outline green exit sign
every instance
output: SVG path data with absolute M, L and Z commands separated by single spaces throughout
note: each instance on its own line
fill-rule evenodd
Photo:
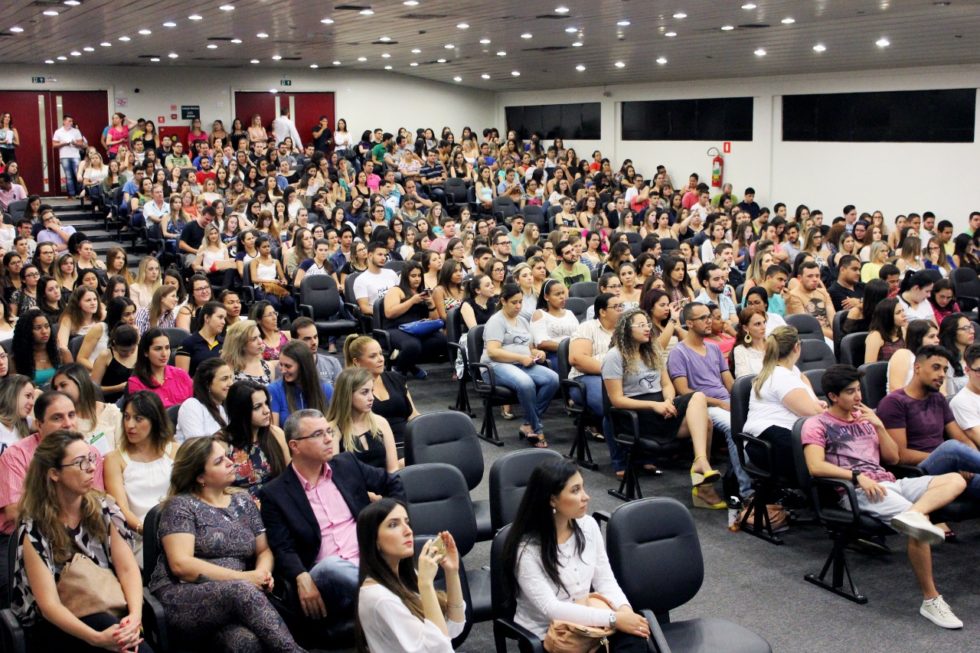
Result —
M 292 84 L 292 80 L 288 79 L 281 79 L 280 81 L 280 85 L 286 87 L 291 86 Z
M 33 77 L 32 78 L 32 83 L 39 84 L 44 84 L 46 79 L 44 76 L 35 76 Z

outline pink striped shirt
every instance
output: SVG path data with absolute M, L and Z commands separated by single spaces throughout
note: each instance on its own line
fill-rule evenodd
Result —
M 324 464 L 322 472 L 315 485 L 311 485 L 293 466 L 293 470 L 299 479 L 321 531 L 321 544 L 316 563 L 332 555 L 359 565 L 359 551 L 357 541 L 355 518 L 332 478 L 332 470 L 328 464 Z

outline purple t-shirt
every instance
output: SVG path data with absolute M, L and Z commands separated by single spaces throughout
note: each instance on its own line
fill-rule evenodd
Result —
M 722 374 L 730 371 L 728 366 L 718 346 L 709 342 L 705 342 L 706 355 L 702 356 L 690 348 L 683 342 L 679 342 L 670 353 L 667 367 L 670 378 L 686 377 L 688 387 L 693 391 L 699 391 L 710 397 L 723 401 L 730 401 L 730 394 L 722 381 Z
M 921 452 L 930 453 L 943 443 L 945 425 L 956 420 L 945 398 L 939 392 L 930 392 L 925 399 L 919 400 L 909 397 L 905 392 L 903 387 L 890 393 L 882 399 L 877 409 L 877 413 L 887 429 L 906 429 L 907 448 Z
M 825 461 L 845 469 L 858 471 L 876 482 L 895 481 L 895 477 L 881 466 L 879 441 L 876 429 L 870 422 L 864 419 L 857 419 L 853 421 L 843 421 L 826 412 L 806 420 L 802 429 L 801 441 L 803 445 L 816 445 L 825 449 Z

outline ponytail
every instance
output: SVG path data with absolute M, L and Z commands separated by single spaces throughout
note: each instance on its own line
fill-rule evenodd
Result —
M 787 326 L 776 327 L 766 339 L 766 345 L 762 368 L 753 382 L 753 388 L 757 398 L 761 398 L 761 388 L 770 377 L 779 361 L 789 355 L 799 341 L 799 333 L 795 327 Z

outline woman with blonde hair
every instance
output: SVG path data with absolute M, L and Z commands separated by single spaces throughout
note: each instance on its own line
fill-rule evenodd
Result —
M 909 272 L 918 272 L 924 269 L 921 240 L 916 236 L 909 234 L 904 238 L 897 258 L 894 263 L 899 269 L 903 277 Z
M 130 296 L 139 308 L 149 308 L 154 292 L 160 287 L 162 282 L 161 267 L 159 262 L 155 257 L 146 256 L 140 262 L 135 281 L 130 284 Z
M 252 320 L 240 320 L 227 329 L 220 357 L 232 368 L 235 381 L 250 380 L 263 385 L 269 385 L 275 377 L 275 370 L 261 357 L 265 347 L 263 342 L 261 333 L 256 322 Z
M 157 327 L 162 328 L 170 328 L 176 325 L 178 299 L 178 288 L 172 285 L 162 285 L 155 290 L 148 308 L 139 308 L 136 313 L 135 324 L 141 335 L 149 329 Z
M 362 462 L 368 465 L 385 469 L 391 474 L 404 466 L 398 459 L 394 435 L 386 419 L 372 412 L 374 379 L 371 371 L 364 368 L 354 367 L 346 369 L 337 377 L 332 400 L 325 416 L 334 433 L 337 453 L 345 451 L 351 452 Z
M 58 257 L 56 264 L 54 266 L 54 276 L 61 285 L 63 295 L 70 293 L 75 287 L 78 277 L 78 273 L 74 258 L 72 254 L 66 252 Z
M 30 378 L 24 375 L 14 374 L 0 379 L 0 456 L 8 446 L 31 434 L 31 424 L 36 389 Z
M 879 273 L 882 267 L 887 263 L 889 255 L 889 249 L 887 244 L 883 241 L 876 241 L 871 244 L 869 252 L 869 257 L 868 262 L 863 264 L 861 270 L 861 281 L 866 284 L 879 278 Z
M 121 247 L 117 246 L 113 246 L 108 249 L 105 256 L 106 266 L 106 277 L 110 278 L 114 276 L 119 276 L 123 277 L 128 285 L 132 286 L 135 281 L 133 276 L 129 270 L 128 263 L 128 258 L 125 250 Z M 148 259 L 153 257 L 147 257 Z

